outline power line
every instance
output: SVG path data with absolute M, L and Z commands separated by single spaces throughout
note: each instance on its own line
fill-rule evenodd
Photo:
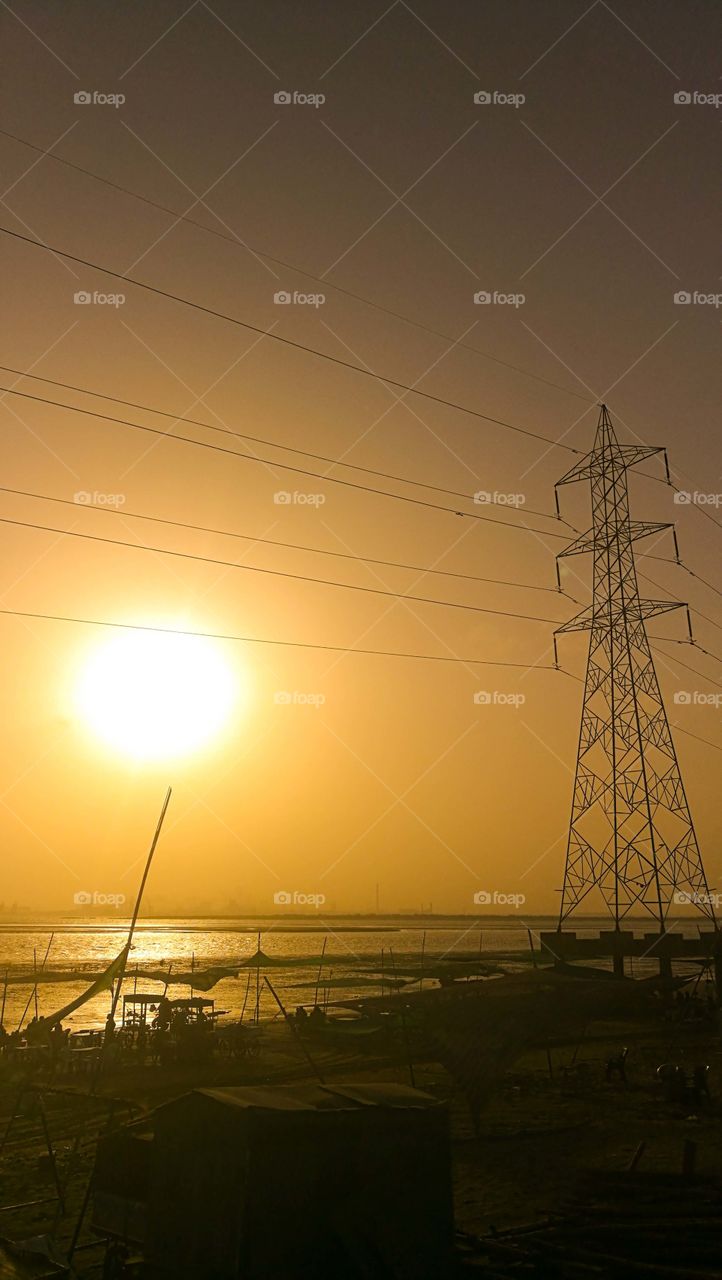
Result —
M 292 348 L 312 355 L 331 363 L 371 378 L 386 385 L 395 387 L 430 401 L 494 424 L 577 455 L 582 455 L 583 451 L 473 409 L 420 390 L 413 386 L 380 374 L 375 371 L 307 346 L 291 339 L 196 302 L 64 251 L 0 225 L 0 232 L 32 246 L 107 275 L 122 282 L 176 302 Z
M 4 517 L 0 517 L 0 523 L 17 527 L 28 528 L 99 543 L 220 566 L 265 575 L 392 598 L 486 614 L 539 622 L 557 624 L 558 620 L 468 604 L 418 596 L 362 585 L 338 582 L 281 570 L 267 569 L 236 562 L 112 538 Z
M 391 480 L 469 501 L 475 500 L 473 495 L 412 479 L 408 477 L 363 466 L 274 441 L 240 432 L 227 427 L 192 418 L 140 403 L 127 400 L 98 391 L 1 365 L 0 370 L 69 390 L 154 414 L 170 419 L 175 423 L 185 423 L 198 426 L 237 438 L 306 457 L 336 466 L 340 466 L 384 479 Z M 563 518 L 550 513 L 524 507 L 527 512 L 544 518 L 559 519 L 575 532 L 579 532 Z M 277 462 L 268 465 L 283 465 Z
M 308 476 L 326 483 L 331 483 L 434 510 L 443 511 L 459 517 L 499 524 L 504 528 L 530 532 L 567 541 L 567 536 L 523 524 L 519 525 L 484 514 L 467 512 L 395 492 L 390 492 L 349 480 L 319 473 L 273 460 L 265 459 L 205 441 L 167 432 L 144 424 L 140 424 L 95 410 L 74 406 L 7 387 L 0 387 L 0 392 L 86 416 L 112 422 L 159 437 L 164 440 L 181 442 L 255 463 Z
M 186 214 L 181 213 L 58 155 L 53 151 L 38 146 L 5 130 L 0 129 L 1 134 L 58 163 L 92 178 L 110 188 L 123 193 L 171 216 L 177 221 L 185 222 L 206 233 L 233 245 L 237 248 L 242 247 L 252 254 L 298 274 L 338 293 L 372 308 L 481 357 L 536 381 L 592 404 L 596 402 L 592 398 L 470 345 L 441 332 L 421 322 L 372 300 L 266 252 L 247 244 L 239 238 L 210 227 Z
M 639 572 L 638 577 L 649 583 L 657 589 L 665 592 L 672 600 L 676 599 L 667 587 L 659 583 L 648 574 Z M 690 610 L 696 616 L 718 629 L 722 630 L 722 625 L 704 613 L 695 606 L 687 606 Z M 668 563 L 676 564 L 687 572 L 692 573 L 681 561 L 669 561 Z
M 722 683 L 716 680 L 712 677 L 704 673 L 677 657 L 671 657 L 671 655 L 664 655 L 692 673 L 721 689 L 722 689 Z M 660 641 L 669 643 L 690 645 L 694 648 L 698 648 L 701 652 L 710 657 L 715 658 L 717 656 L 688 640 L 678 640 L 673 638 L 657 636 L 653 638 L 657 644 Z M 721 661 L 717 657 L 716 661 Z
M 528 671 L 549 670 L 559 670 L 553 666 L 537 663 L 512 662 L 473 658 L 468 659 L 455 656 L 422 654 L 370 649 L 245 636 L 232 634 L 191 631 L 177 628 L 157 627 L 140 624 L 25 611 L 14 609 L 0 608 L 0 615 L 112 628 L 116 629 L 188 636 L 218 640 L 352 654 L 444 662 L 465 665 L 487 665 L 501 667 L 523 668 Z
M 121 281 L 190 307 L 286 345 L 369 377 L 388 385 L 404 390 L 409 393 L 475 417 L 548 444 L 581 457 L 584 451 L 573 447 L 518 426 L 482 413 L 473 409 L 420 390 L 418 388 L 387 377 L 367 368 L 306 346 L 277 334 L 215 310 L 204 305 L 163 290 L 144 282 L 68 253 L 64 251 L 5 227 L 0 227 L 0 232 L 34 246 L 45 250 L 57 256 L 101 272 Z M 672 488 L 677 495 L 685 493 L 669 481 L 647 472 L 638 472 L 639 475 Z M 692 506 L 719 528 L 722 528 L 722 522 L 716 519 L 704 505 L 693 503 Z M 516 366 L 510 366 L 520 372 L 527 372 Z M 361 301 L 368 301 L 357 295 Z M 457 343 L 460 347 L 466 344 Z M 559 386 L 559 390 L 567 390 Z M 407 318 L 399 315 L 402 320 Z M 455 341 L 450 338 L 446 340 Z
M 690 501 L 690 496 L 689 491 L 681 490 L 670 480 L 644 471 L 638 471 L 636 474 L 672 489 L 678 495 L 684 495 L 686 500 L 682 503 L 676 504 L 695 509 L 707 518 L 718 527 L 722 529 L 722 523 L 712 515 L 705 504 Z M 685 474 L 681 472 L 679 474 Z
M 671 486 L 677 495 L 683 494 L 687 499 L 686 502 L 675 504 L 679 506 L 687 506 L 699 511 L 704 516 L 708 518 L 717 528 L 722 528 L 722 523 L 714 517 L 708 509 L 706 505 L 695 502 L 689 500 L 690 496 L 688 491 L 679 490 L 673 483 Z
M 692 646 L 700 651 L 700 652 L 718 662 L 722 663 L 722 658 L 718 655 L 712 652 L 700 645 L 695 641 L 692 641 Z
M 180 521 L 140 512 L 97 506 L 90 504 L 80 504 L 83 509 L 127 518 L 138 519 L 182 529 L 250 541 L 255 543 L 334 557 L 357 562 L 401 569 L 423 574 L 431 574 L 467 581 L 506 586 L 563 595 L 572 600 L 568 592 L 552 586 L 544 586 L 534 583 L 523 583 L 410 564 L 315 547 Z M 78 501 L 0 485 L 0 492 L 69 506 L 78 511 Z
M 722 751 L 722 747 L 712 741 L 690 731 L 675 723 L 674 728 L 678 731 L 695 740 L 711 747 L 718 751 Z
M 720 589 L 693 570 L 686 565 L 681 566 L 694 578 L 707 587 L 722 599 L 722 591 Z

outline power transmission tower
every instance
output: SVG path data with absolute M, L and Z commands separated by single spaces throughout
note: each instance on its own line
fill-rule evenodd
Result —
M 635 541 L 673 526 L 630 519 L 627 469 L 655 454 L 663 453 L 669 479 L 665 450 L 652 447 L 619 445 L 607 408 L 602 405 L 593 450 L 569 470 L 557 485 L 586 479 L 591 485 L 593 527 L 561 552 L 561 557 L 593 552 L 593 600 L 589 606 L 557 630 L 556 634 L 585 630 L 591 632 L 559 923 L 559 928 L 592 894 L 600 894 L 618 932 L 623 919 L 636 911 L 653 917 L 662 936 L 670 911 L 687 900 L 716 926 L 715 915 L 646 631 L 647 619 L 682 606 L 677 601 L 640 599 L 633 548 Z

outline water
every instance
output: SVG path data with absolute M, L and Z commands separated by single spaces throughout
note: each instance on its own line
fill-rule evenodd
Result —
M 159 919 L 141 923 L 136 930 L 129 968 L 172 970 L 167 992 L 171 999 L 191 995 L 190 984 L 173 981 L 173 974 L 217 966 L 236 966 L 255 954 L 259 932 L 262 950 L 271 960 L 287 962 L 267 972 L 287 1010 L 313 1001 L 324 937 L 327 941 L 323 976 L 350 981 L 348 986 L 330 987 L 330 1000 L 380 994 L 380 976 L 369 975 L 369 966 L 380 968 L 382 948 L 387 978 L 413 955 L 417 963 L 423 946 L 428 959 L 444 954 L 504 952 L 518 953 L 520 968 L 529 949 L 527 928 L 535 934 L 556 927 L 555 917 L 510 918 L 338 917 L 316 921 L 308 918 L 284 921 L 274 919 Z M 54 933 L 46 968 L 50 981 L 39 975 L 37 996 L 40 1015 L 50 1015 L 80 995 L 91 984 L 91 975 L 101 972 L 120 952 L 127 938 L 128 920 L 114 915 L 80 923 L 76 917 L 0 925 L 0 993 L 6 971 L 9 975 L 4 1021 L 7 1031 L 17 1027 L 33 990 L 33 951 L 41 968 L 50 937 Z M 195 992 L 214 1000 L 216 1008 L 237 1019 L 246 1001 L 246 1017 L 256 1015 L 256 969 L 248 982 L 248 971 L 222 979 L 208 992 Z M 110 995 L 105 991 L 64 1020 L 71 1029 L 103 1025 L 110 1005 Z M 143 992 L 161 995 L 163 982 L 127 978 L 122 993 Z M 261 1017 L 275 1016 L 279 1009 L 264 983 L 261 968 L 259 1009 Z M 579 937 L 610 927 L 608 920 L 588 917 L 574 927 Z M 674 927 L 692 938 L 697 934 L 693 920 Z M 650 921 L 629 921 L 635 931 L 650 930 Z M 24 1022 L 34 1014 L 33 997 Z M 72 980 L 56 980 L 73 972 Z

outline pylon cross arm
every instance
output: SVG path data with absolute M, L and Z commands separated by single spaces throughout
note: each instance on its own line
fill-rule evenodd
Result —
M 617 456 L 619 456 L 626 467 L 631 467 L 643 461 L 652 456 L 664 452 L 664 447 L 642 446 L 631 446 L 619 445 L 617 452 Z
M 579 613 L 565 623 L 555 629 L 554 635 L 590 629 L 595 623 L 611 630 L 618 624 L 626 621 L 634 623 L 680 608 L 686 607 L 685 602 L 669 600 L 638 600 L 632 602 L 626 601 L 615 604 L 606 601 L 602 608 L 593 604 L 588 605 Z
M 650 522 L 646 521 L 630 520 L 629 525 L 630 537 L 633 542 L 651 534 L 660 532 L 674 527 L 673 522 Z
M 680 608 L 686 608 L 686 602 L 673 600 L 639 600 L 641 616 L 646 620 L 658 615 L 664 613 Z
M 656 454 L 665 452 L 663 447 L 645 446 L 624 446 L 616 443 L 606 449 L 606 457 L 611 461 L 620 462 L 625 468 L 633 466 Z M 556 482 L 556 487 L 586 479 L 591 479 L 600 458 L 601 450 L 595 447 L 591 452 L 577 462 L 561 479 Z
M 611 529 L 605 534 L 600 531 L 588 530 L 577 538 L 558 554 L 558 558 L 585 553 L 591 551 L 615 551 L 618 542 L 624 545 L 650 535 L 673 527 L 672 522 L 649 522 L 632 520 L 628 522 L 626 527 Z

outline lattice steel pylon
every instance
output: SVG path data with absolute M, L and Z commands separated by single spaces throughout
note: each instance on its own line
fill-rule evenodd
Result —
M 639 539 L 673 526 L 630 519 L 627 470 L 652 455 L 666 451 L 655 447 L 619 445 L 606 405 L 602 405 L 593 449 L 560 479 L 558 486 L 585 479 L 591 484 L 593 527 L 561 552 L 561 557 L 593 552 L 593 602 L 555 632 L 554 645 L 558 634 L 589 629 L 591 633 L 558 929 L 586 900 L 587 908 L 600 894 L 619 931 L 622 920 L 636 911 L 653 916 L 663 934 L 670 911 L 679 911 L 680 895 L 718 927 L 647 635 L 646 620 L 681 606 L 679 601 L 640 599 L 633 545 Z

